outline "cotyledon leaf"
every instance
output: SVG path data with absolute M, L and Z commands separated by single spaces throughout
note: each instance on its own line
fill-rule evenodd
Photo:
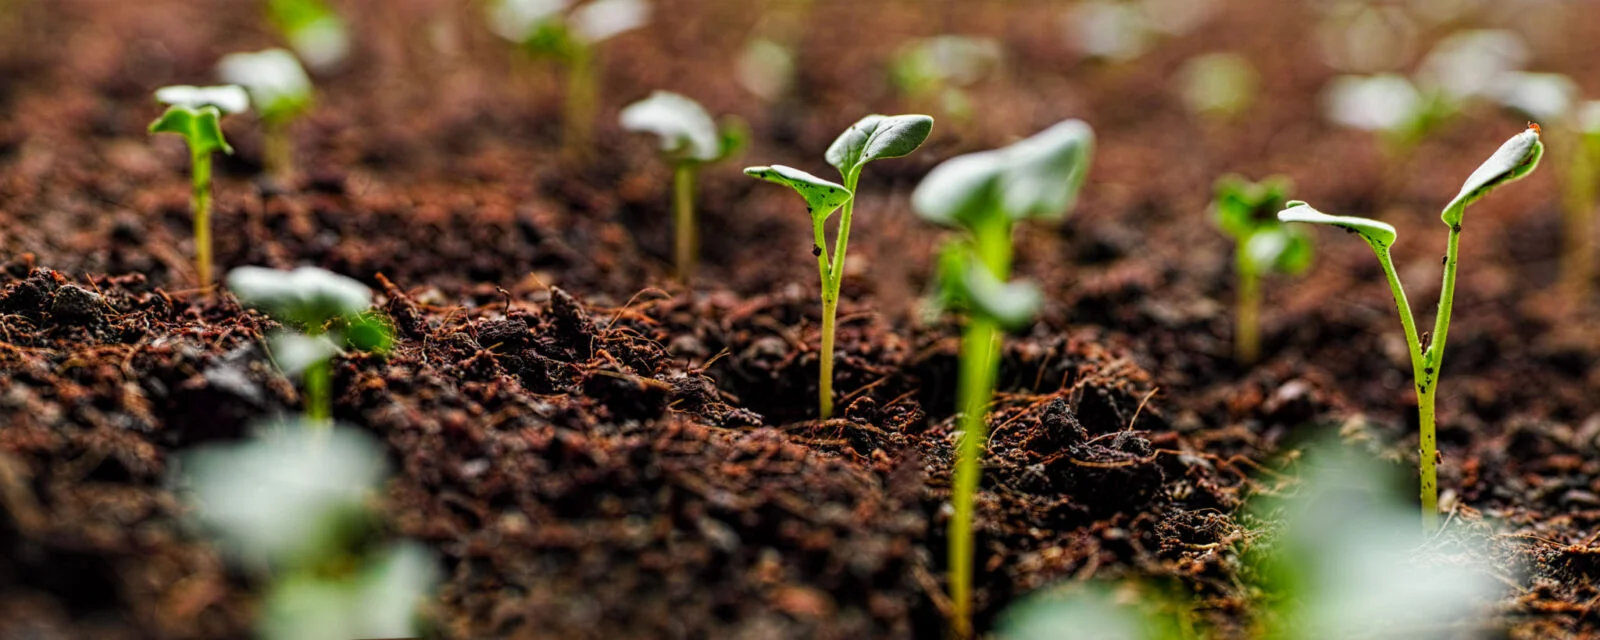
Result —
M 1393 226 L 1379 221 L 1359 217 L 1330 215 L 1319 211 L 1302 201 L 1290 201 L 1287 208 L 1278 213 L 1279 220 L 1286 223 L 1297 222 L 1335 226 L 1360 235 L 1376 249 L 1386 250 L 1395 242 L 1397 235 Z
M 789 186 L 805 199 L 812 217 L 825 219 L 850 199 L 854 195 L 843 186 L 820 178 L 804 171 L 781 165 L 750 167 L 743 170 L 745 174 L 760 179 Z
M 668 91 L 655 91 L 645 99 L 625 107 L 620 114 L 620 122 L 625 129 L 653 133 L 661 139 L 661 148 L 663 152 L 689 160 L 708 162 L 722 156 L 723 146 L 716 124 L 702 106 L 690 98 Z
M 226 140 L 220 127 L 221 113 L 217 107 L 209 105 L 197 108 L 176 105 L 168 108 L 147 130 L 151 133 L 173 133 L 183 136 L 195 152 L 205 154 L 219 149 L 231 156 L 233 149 Z
M 1471 174 L 1458 194 L 1443 211 L 1442 218 L 1446 224 L 1454 226 L 1461 222 L 1466 207 L 1498 187 L 1521 178 L 1535 170 L 1545 150 L 1541 140 L 1539 125 L 1531 124 L 1528 129 L 1505 142 L 1495 153 Z
M 843 176 L 858 170 L 867 163 L 878 159 L 902 157 L 917 149 L 930 134 L 934 122 L 930 116 L 913 114 L 907 115 L 885 116 L 876 114 L 867 116 L 851 126 L 832 143 L 825 154 L 827 162 L 838 169 Z

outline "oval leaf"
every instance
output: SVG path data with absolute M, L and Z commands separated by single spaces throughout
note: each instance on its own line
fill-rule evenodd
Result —
M 930 116 L 913 114 L 892 116 L 870 115 L 855 123 L 835 140 L 826 152 L 825 159 L 845 176 L 858 171 L 867 163 L 878 159 L 902 157 L 917 149 L 931 133 L 933 120 Z
M 1067 120 L 1004 149 L 1006 167 L 1001 177 L 1001 208 L 1014 220 L 1033 218 L 1059 218 L 1071 208 L 1088 171 L 1094 140 L 1092 129 L 1081 120 Z
M 970 227 L 976 221 L 995 212 L 996 190 L 1001 172 L 1005 169 L 1002 151 L 984 151 L 955 157 L 938 165 L 918 185 L 912 195 L 913 209 L 925 219 L 938 224 L 955 227 Z
M 690 98 L 672 92 L 655 91 L 647 98 L 623 109 L 620 115 L 620 123 L 626 130 L 653 133 L 661 138 L 661 150 L 677 158 L 705 162 L 714 161 L 722 155 L 722 144 L 716 124 L 702 106 Z
M 1522 178 L 1536 168 L 1544 152 L 1539 126 L 1534 125 L 1505 142 L 1494 154 L 1469 176 L 1459 193 L 1444 210 L 1441 218 L 1448 224 L 1454 226 L 1461 222 L 1466 207 L 1500 186 Z
M 226 82 L 244 87 L 264 119 L 283 121 L 293 118 L 310 106 L 313 90 L 311 80 L 295 55 L 286 49 L 276 48 L 253 53 L 235 53 L 224 56 L 217 64 L 218 75 Z
M 1042 294 L 1036 285 L 1026 281 L 1002 282 L 986 267 L 974 257 L 969 260 L 964 279 L 965 299 L 972 311 L 993 320 L 1010 331 L 1025 327 L 1034 317 L 1042 305 Z
M 851 199 L 852 193 L 843 186 L 817 177 L 804 171 L 781 165 L 750 167 L 743 170 L 745 174 L 767 181 L 786 185 L 793 189 L 806 200 L 809 212 L 813 218 L 825 218 Z
M 189 107 L 176 105 L 168 108 L 166 112 L 148 127 L 149 133 L 171 133 L 183 136 L 193 151 L 204 154 L 219 150 L 231 155 L 234 149 L 227 143 L 220 126 L 221 112 L 214 106 L 204 106 L 197 109 Z
M 1290 201 L 1286 209 L 1278 213 L 1279 220 L 1286 223 L 1295 222 L 1335 226 L 1360 235 L 1376 249 L 1387 249 L 1395 242 L 1397 235 L 1394 227 L 1385 223 L 1365 218 L 1349 216 L 1335 216 L 1323 213 L 1300 201 Z
M 308 369 L 332 358 L 340 353 L 339 347 L 325 335 L 310 336 L 291 331 L 280 331 L 272 336 L 269 342 L 274 361 L 285 375 L 291 378 L 297 378 Z
M 245 303 L 263 309 L 283 322 L 300 324 L 316 330 L 333 318 L 354 316 L 371 306 L 371 291 L 367 286 L 356 280 L 320 268 L 305 266 L 289 271 L 247 266 L 233 269 L 227 277 L 228 288 Z

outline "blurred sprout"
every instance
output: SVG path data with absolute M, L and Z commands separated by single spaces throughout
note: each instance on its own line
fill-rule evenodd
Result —
M 1179 72 L 1180 92 L 1187 106 L 1194 113 L 1225 118 L 1238 117 L 1254 103 L 1259 89 L 1260 79 L 1253 65 L 1242 55 L 1231 53 L 1214 53 L 1195 57 L 1187 62 Z
M 1234 345 L 1236 362 L 1243 365 L 1254 364 L 1259 357 L 1260 278 L 1270 274 L 1299 275 L 1309 268 L 1313 252 L 1311 241 L 1306 235 L 1281 223 L 1275 214 L 1285 206 L 1291 185 L 1287 178 L 1275 176 L 1254 184 L 1238 176 L 1229 175 L 1217 180 L 1211 215 L 1216 226 L 1235 243 L 1236 304 Z
M 218 71 L 223 80 L 246 88 L 263 121 L 265 146 L 264 161 L 269 175 L 284 179 L 292 173 L 293 156 L 288 135 L 288 126 L 311 107 L 313 90 L 310 79 L 294 54 L 284 49 L 270 49 L 254 53 L 237 53 L 224 56 L 218 64 Z
M 1055 640 L 1063 638 L 1081 638 L 1087 640 L 1160 640 L 1183 638 L 1176 617 L 1158 610 L 1154 596 L 1125 585 L 1114 590 L 1103 584 L 1082 584 L 1043 589 L 1010 606 L 1000 617 L 996 635 L 999 640 Z
M 375 544 L 379 518 L 370 506 L 388 471 L 383 447 L 366 433 L 342 427 L 319 431 L 288 423 L 271 425 L 246 442 L 205 447 L 182 454 L 180 486 L 186 488 L 194 519 L 240 564 L 272 576 L 257 628 L 260 637 L 271 640 L 340 639 L 362 637 L 414 637 L 419 633 L 416 612 L 440 578 L 431 552 L 411 543 Z
M 291 272 L 257 267 L 239 267 L 228 274 L 227 285 L 244 303 L 263 310 L 281 322 L 304 330 L 304 334 L 288 331 L 274 335 L 269 342 L 276 363 L 287 376 L 303 378 L 307 419 L 314 424 L 328 424 L 332 417 L 332 382 L 331 359 L 340 353 L 342 344 L 377 353 L 386 351 L 392 343 L 392 329 L 381 316 L 366 312 L 373 302 L 370 288 L 356 280 L 315 267 L 299 267 Z
M 518 44 L 530 55 L 560 60 L 567 68 L 567 84 L 564 119 L 564 153 L 568 159 L 581 162 L 591 156 L 594 123 L 599 105 L 599 72 L 597 60 L 599 43 L 625 32 L 644 26 L 650 20 L 650 5 L 643 0 L 592 0 L 572 7 L 569 0 L 492 0 L 487 10 L 491 29 L 500 36 Z
M 1154 37 L 1149 25 L 1141 11 L 1135 5 L 1099 0 L 1076 5 L 1066 16 L 1067 37 L 1084 55 L 1116 61 L 1129 61 L 1140 57 L 1152 46 Z
M 1514 33 L 1498 30 L 1477 30 L 1457 33 L 1441 41 L 1422 61 L 1417 76 L 1421 85 L 1438 89 L 1448 97 L 1458 102 L 1478 97 L 1488 97 L 1504 75 L 1522 68 L 1529 54 L 1523 40 Z
M 1372 6 L 1364 2 L 1340 2 L 1329 5 L 1317 25 L 1315 35 L 1325 61 L 1333 68 L 1349 73 L 1371 73 L 1392 71 L 1401 67 L 1414 55 L 1420 30 L 1408 14 L 1400 7 L 1387 5 Z
M 1218 0 L 1141 0 L 1140 9 L 1149 26 L 1155 30 L 1171 36 L 1181 36 L 1192 32 L 1205 24 L 1217 10 Z
M 745 89 L 767 101 L 776 101 L 787 93 L 792 85 L 795 73 L 795 58 L 788 48 L 771 39 L 757 37 L 748 43 L 736 62 L 736 74 L 740 83 Z
M 1382 74 L 1368 77 L 1354 76 L 1336 77 L 1328 86 L 1323 95 L 1324 108 L 1330 120 L 1343 126 L 1370 131 L 1399 132 L 1411 126 L 1423 102 L 1420 94 L 1412 83 L 1404 77 L 1396 74 Z
M 971 116 L 970 100 L 962 90 L 977 82 L 997 68 L 1002 58 L 1000 43 L 992 39 L 967 36 L 938 36 L 910 42 L 901 48 L 893 63 L 892 74 L 896 86 L 902 93 L 920 100 L 938 98 L 945 114 L 964 119 Z
M 678 275 L 685 284 L 689 283 L 695 270 L 697 259 L 697 236 L 693 205 L 696 175 L 701 164 L 721 160 L 734 153 L 742 146 L 745 133 L 741 124 L 729 124 L 721 130 L 698 102 L 676 93 L 656 91 L 647 98 L 624 108 L 620 115 L 621 124 L 626 130 L 651 133 L 659 137 L 661 150 L 674 167 L 674 199 L 675 253 Z
M 1080 120 L 1068 120 L 1004 148 L 958 156 L 933 168 L 912 194 L 913 208 L 926 220 L 958 229 L 961 234 L 947 244 L 941 255 L 939 281 L 941 304 L 963 306 L 969 317 L 962 339 L 958 378 L 957 408 L 961 413 L 961 431 L 951 489 L 953 513 L 949 523 L 949 584 L 955 636 L 971 636 L 974 507 L 987 431 L 987 415 L 998 373 L 1001 328 L 1019 329 L 1033 320 L 1043 297 L 1029 282 L 1011 283 L 1014 224 L 1031 219 L 1056 220 L 1071 211 L 1086 176 L 1095 143 L 1092 129 Z
M 350 39 L 347 25 L 344 20 L 321 0 L 269 0 L 268 7 L 270 21 L 283 35 L 302 60 L 313 69 L 325 71 L 336 67 L 347 58 L 350 50 Z
M 234 151 L 225 138 L 219 122 L 223 114 L 243 112 L 249 108 L 249 96 L 239 86 L 198 87 L 184 85 L 163 87 L 155 92 L 155 99 L 170 106 L 160 117 L 149 125 L 149 134 L 170 133 L 182 136 L 189 147 L 191 163 L 191 207 L 194 223 L 194 239 L 196 247 L 196 267 L 201 291 L 209 291 L 212 284 L 212 248 L 210 222 L 212 191 L 212 154 L 219 150 L 231 155 Z
M 1501 105 L 1539 122 L 1564 127 L 1569 123 L 1581 95 L 1576 83 L 1563 74 L 1549 73 L 1509 72 L 1498 78 L 1493 94 Z

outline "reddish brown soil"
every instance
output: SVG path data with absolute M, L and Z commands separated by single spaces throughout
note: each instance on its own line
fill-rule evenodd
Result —
M 607 46 L 607 94 L 595 165 L 579 172 L 556 163 L 560 83 L 548 68 L 518 61 L 482 29 L 477 3 L 436 0 L 346 0 L 361 42 L 347 70 L 324 79 L 320 106 L 296 132 L 309 177 L 287 189 L 257 183 L 259 138 L 246 118 L 227 123 L 240 155 L 222 161 L 216 196 L 220 266 L 318 264 L 372 283 L 402 334 L 392 355 L 338 360 L 336 417 L 385 438 L 397 467 L 384 505 L 396 532 L 436 547 L 448 577 L 431 612 L 442 637 L 940 637 L 945 524 L 958 326 L 921 324 L 913 312 L 939 232 L 915 221 L 904 200 L 919 176 L 950 154 L 997 145 L 1066 117 L 1085 117 L 1101 136 L 1095 167 L 1077 216 L 1022 232 L 1018 269 L 1051 293 L 1042 321 L 1007 344 L 980 507 L 979 626 L 1027 591 L 1059 580 L 1138 576 L 1194 595 L 1196 616 L 1226 638 L 1250 635 L 1254 598 L 1238 561 L 1247 539 L 1239 509 L 1301 441 L 1332 430 L 1405 466 L 1415 465 L 1415 412 L 1399 329 L 1381 275 L 1363 244 L 1327 234 L 1311 278 L 1270 282 L 1264 364 L 1246 371 L 1229 362 L 1230 247 L 1203 220 L 1211 179 L 1224 172 L 1289 174 L 1325 210 L 1379 215 L 1399 227 L 1398 265 L 1426 319 L 1444 236 L 1433 212 L 1480 159 L 1522 123 L 1478 110 L 1423 145 L 1394 180 L 1369 136 L 1332 129 L 1316 116 L 1315 92 L 1332 72 L 1318 62 L 1300 3 L 1236 0 L 1206 29 L 1123 67 L 1086 63 L 1072 54 L 1047 3 L 817 2 L 801 45 L 801 90 L 779 105 L 765 105 L 730 82 L 727 59 L 756 22 L 755 3 L 658 0 L 661 22 Z M 224 10 L 181 0 L 11 0 L 0 24 L 0 312 L 0 636 L 167 639 L 244 635 L 260 585 L 224 566 L 215 549 L 181 524 L 182 506 L 165 485 L 176 450 L 241 437 L 253 419 L 298 409 L 297 391 L 265 362 L 259 342 L 270 320 L 192 291 L 184 154 L 177 140 L 146 137 L 154 86 L 206 82 L 219 54 L 273 45 L 250 2 Z M 1450 526 L 1492 532 L 1507 576 L 1523 571 L 1494 614 L 1493 629 L 1519 639 L 1597 634 L 1600 416 L 1594 308 L 1554 297 L 1557 187 L 1548 170 L 1472 209 L 1439 412 Z M 857 116 L 903 107 L 881 80 L 886 58 L 904 38 L 945 30 L 1005 37 L 1011 57 L 1003 76 L 973 90 L 986 115 L 966 126 L 942 123 L 923 151 L 867 170 L 846 284 L 837 383 L 843 417 L 816 420 L 816 279 L 804 217 L 792 196 L 718 165 L 703 176 L 704 271 L 693 293 L 668 283 L 667 174 L 644 141 L 614 128 L 615 107 L 658 87 L 678 90 L 750 121 L 756 137 L 746 159 L 822 170 L 821 150 Z M 1267 99 L 1234 125 L 1196 122 L 1166 84 L 1187 56 L 1220 49 L 1217 34 L 1261 65 Z M 1575 9 L 1535 64 L 1600 84 L 1600 10 Z

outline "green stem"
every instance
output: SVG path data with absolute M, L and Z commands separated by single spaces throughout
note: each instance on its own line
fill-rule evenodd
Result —
M 1596 170 L 1593 146 L 1587 134 L 1569 131 L 1567 135 L 1575 141 L 1565 146 L 1570 157 L 1564 200 L 1564 244 L 1561 265 L 1561 277 L 1566 294 L 1578 306 L 1587 301 L 1594 268 L 1593 216 L 1596 205 Z
M 694 200 L 696 165 L 692 162 L 679 162 L 675 168 L 674 185 L 675 256 L 679 279 L 686 287 L 690 284 L 697 266 L 696 235 L 696 225 L 694 217 Z
M 568 82 L 564 116 L 564 132 L 563 145 L 568 159 L 578 162 L 587 161 L 592 147 L 593 128 L 598 99 L 598 81 L 596 75 L 596 53 L 590 45 L 578 44 L 573 47 L 568 74 Z
M 305 397 L 305 409 L 308 420 L 317 426 L 325 426 L 331 423 L 331 360 L 326 359 L 310 366 L 304 373 Z
M 210 152 L 191 150 L 192 172 L 192 209 L 194 224 L 194 239 L 196 247 L 196 263 L 201 292 L 208 292 L 212 284 L 212 248 L 210 222 L 211 204 L 211 180 L 212 170 Z
M 951 489 L 954 514 L 949 525 L 949 584 L 953 610 L 953 632 L 959 638 L 972 637 L 972 588 L 974 565 L 974 527 L 976 494 L 980 485 L 984 444 L 987 440 L 986 412 L 992 398 L 998 371 L 1001 333 L 994 319 L 974 314 L 963 336 L 958 387 L 958 408 L 961 412 L 961 432 Z M 986 217 L 974 230 L 974 248 L 982 265 L 1003 282 L 1009 279 L 1012 256 L 1011 223 L 1002 214 Z
M 1259 359 L 1259 318 L 1260 296 L 1259 276 L 1249 261 L 1242 245 L 1236 253 L 1236 269 L 1239 280 L 1236 305 L 1235 352 L 1236 361 L 1242 365 L 1252 365 Z
M 264 168 L 268 176 L 275 180 L 287 183 L 292 176 L 294 169 L 292 146 L 289 138 L 288 123 L 284 118 L 275 117 L 264 119 L 263 156 Z
M 1419 454 L 1420 490 L 1423 524 L 1431 529 L 1437 521 L 1437 489 L 1435 457 L 1436 448 L 1435 409 L 1434 397 L 1437 384 L 1437 365 L 1429 363 L 1427 356 L 1422 350 L 1413 315 L 1388 250 L 1378 245 L 1372 246 L 1384 270 L 1396 304 L 1404 330 L 1412 366 L 1419 408 L 1419 428 L 1421 447 Z M 1442 319 L 1448 323 L 1448 307 L 1441 296 Z M 1454 268 L 1447 265 L 1446 275 L 1453 290 Z M 1448 262 L 1453 263 L 1455 256 L 1453 247 Z M 1435 345 L 1441 344 L 1436 337 Z
M 1461 228 L 1458 223 L 1450 227 L 1439 305 L 1431 343 L 1423 354 L 1424 369 L 1418 383 L 1420 422 L 1420 442 L 1421 496 L 1424 525 L 1431 528 L 1437 525 L 1437 443 L 1434 410 L 1439 379 L 1442 373 L 1442 359 L 1447 340 L 1456 282 Z
M 825 218 L 813 212 L 814 252 L 817 257 L 822 296 L 822 331 L 820 351 L 819 398 L 819 413 L 822 419 L 831 418 L 833 409 L 832 384 L 834 335 L 834 322 L 837 306 L 837 290 L 832 287 L 833 271 L 826 246 L 826 240 L 824 226 Z

